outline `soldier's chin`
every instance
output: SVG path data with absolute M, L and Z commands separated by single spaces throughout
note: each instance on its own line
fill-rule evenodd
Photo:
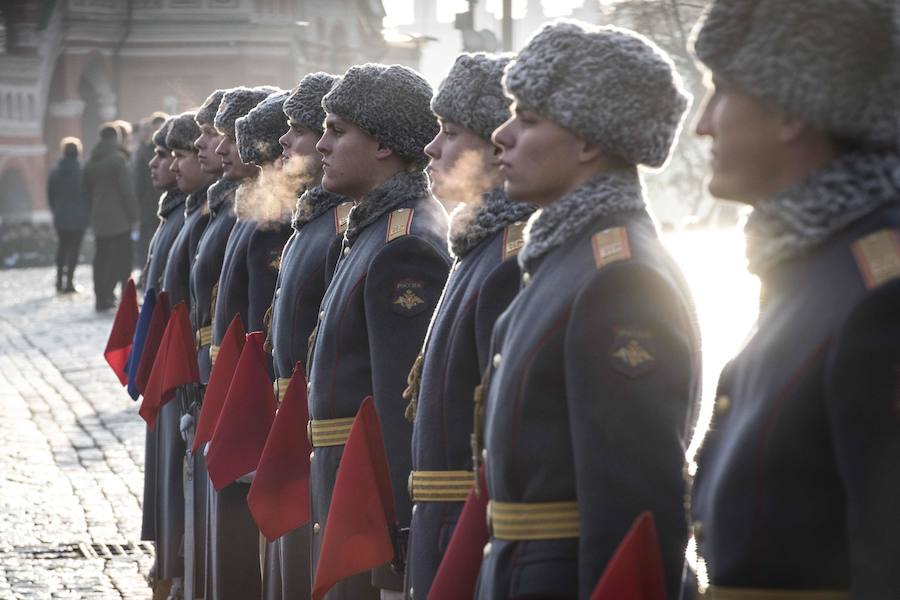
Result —
M 504 190 L 509 199 L 514 202 L 533 202 L 528 189 L 523 189 L 523 186 L 518 186 L 513 182 L 506 180 L 504 183 Z
M 322 178 L 321 184 L 323 188 L 329 192 L 337 194 L 344 194 L 343 188 L 340 184 L 340 182 L 336 180 L 325 171 Z

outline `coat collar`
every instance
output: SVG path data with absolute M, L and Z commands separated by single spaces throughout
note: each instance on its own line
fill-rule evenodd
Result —
M 160 196 L 157 214 L 159 218 L 164 219 L 177 208 L 184 206 L 188 195 L 175 188 L 165 192 Z
M 480 202 L 459 205 L 452 213 L 449 237 L 449 244 L 452 255 L 459 258 L 463 257 L 484 240 L 509 225 L 526 218 L 538 208 L 535 204 L 511 202 L 503 188 L 499 187 L 483 194 Z
M 365 227 L 375 222 L 383 215 L 404 203 L 413 199 L 426 197 L 429 193 L 427 177 L 423 171 L 401 171 L 384 183 L 366 194 L 363 199 L 354 206 L 349 215 L 348 227 L 345 233 L 345 240 L 349 246 L 357 239 Z
M 185 203 L 185 216 L 190 216 L 206 202 L 208 190 L 212 184 L 209 184 L 189 194 Z
M 226 209 L 233 205 L 234 193 L 241 182 L 221 178 L 209 187 L 207 194 L 209 210 L 213 216 L 217 215 L 222 209 Z
M 327 191 L 320 184 L 307 190 L 298 198 L 292 221 L 292 227 L 298 231 L 305 225 L 339 204 L 349 201 L 346 197 Z

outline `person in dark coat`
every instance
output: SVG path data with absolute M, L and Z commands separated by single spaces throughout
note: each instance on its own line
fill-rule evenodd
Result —
M 63 155 L 48 177 L 47 192 L 48 203 L 52 213 L 54 226 L 57 232 L 58 244 L 56 259 L 57 272 L 56 279 L 56 292 L 71 293 L 77 291 L 73 283 L 75 271 L 85 230 L 87 228 L 90 215 L 90 206 L 82 191 L 80 157 L 82 149 L 81 142 L 76 138 L 67 137 L 62 140 L 60 145 Z
M 501 77 L 510 57 L 481 54 L 460 54 L 432 102 L 432 108 L 439 118 L 441 130 L 424 150 L 430 158 L 428 170 L 435 195 L 442 201 L 462 203 L 451 215 L 449 246 L 454 262 L 446 287 L 431 322 L 424 347 L 410 375 L 408 418 L 413 420 L 411 489 L 413 509 L 408 550 L 405 591 L 407 598 L 426 598 L 474 478 L 470 445 L 473 394 L 486 366 L 493 323 L 519 290 L 519 267 L 514 258 L 521 247 L 524 222 L 536 208 L 535 204 L 511 201 L 504 192 L 490 136 L 509 116 L 509 100 L 503 93 Z
M 179 428 L 184 406 L 190 401 L 184 390 L 178 389 L 175 401 L 165 404 L 160 411 L 155 430 L 156 449 L 155 460 L 156 482 L 155 510 L 157 551 L 157 576 L 161 579 L 173 579 L 169 597 L 180 598 L 183 593 L 186 568 L 193 568 L 194 562 L 187 567 L 183 557 L 187 544 L 194 544 L 193 540 L 184 540 L 185 528 L 185 515 L 183 470 L 186 448 Z M 172 242 L 161 281 L 161 290 L 167 292 L 171 307 L 183 301 L 190 306 L 189 279 L 190 266 L 202 231 L 209 219 L 209 213 L 206 207 L 206 192 L 215 175 L 204 173 L 200 168 L 193 142 L 200 134 L 199 128 L 194 120 L 195 112 L 188 112 L 170 118 L 166 123 L 165 145 L 170 149 L 173 157 L 169 168 L 180 193 L 186 196 L 182 212 L 183 225 Z M 157 254 L 158 232 L 151 246 L 151 257 Z
M 506 68 L 503 83 L 514 101 L 514 115 L 493 133 L 509 198 L 542 206 L 529 220 L 518 260 L 523 288 L 495 324 L 485 385 L 482 454 L 486 472 L 491 539 L 485 549 L 476 591 L 478 600 L 509 598 L 589 598 L 610 559 L 637 518 L 647 510 L 655 518 L 665 587 L 674 599 L 680 586 L 688 534 L 682 505 L 686 488 L 682 475 L 687 425 L 698 398 L 700 376 L 699 339 L 690 293 L 679 270 L 662 245 L 645 206 L 638 165 L 659 169 L 666 161 L 689 102 L 670 59 L 649 40 L 629 30 L 564 21 L 545 25 Z M 482 395 L 477 393 L 474 404 L 480 414 Z
M 144 265 L 149 249 L 150 241 L 159 223 L 159 218 L 157 214 L 158 192 L 154 185 L 146 166 L 154 156 L 154 145 L 152 141 L 152 136 L 169 116 L 161 112 L 155 112 L 143 123 L 139 129 L 140 134 L 134 152 L 132 164 L 134 188 L 139 214 L 139 235 L 136 245 L 136 265 Z
M 439 129 L 429 105 L 433 90 L 419 74 L 407 67 L 367 64 L 351 67 L 322 100 L 326 115 L 324 134 L 316 145 L 324 164 L 323 188 L 354 199 L 336 268 L 322 302 L 308 371 L 310 427 L 313 449 L 310 477 L 313 574 L 316 570 L 338 465 L 343 452 L 343 443 L 323 439 L 317 432 L 355 416 L 364 397 L 373 396 L 383 431 L 397 517 L 401 528 L 409 526 L 411 503 L 405 491 L 411 465 L 410 450 L 412 426 L 404 417 L 403 391 L 409 369 L 419 351 L 429 321 L 447 277 L 450 262 L 446 247 L 447 214 L 431 195 L 423 168 L 428 161 L 423 149 Z M 402 577 L 387 566 L 342 580 L 325 596 L 331 600 L 376 598 L 400 595 Z
M 761 282 L 760 313 L 749 339 L 721 373 L 717 388 L 713 421 L 697 457 L 692 506 L 693 532 L 704 568 L 698 583 L 707 598 L 851 599 L 900 598 L 900 476 L 900 413 L 898 409 L 900 346 L 900 172 L 900 7 L 892 0 L 795 3 L 760 0 L 739 3 L 714 1 L 696 33 L 694 52 L 712 74 L 713 86 L 696 132 L 712 139 L 710 193 L 754 207 L 746 225 L 748 268 Z
M 269 87 L 237 88 L 225 93 L 216 115 L 215 126 L 223 136 L 216 151 L 223 159 L 224 177 L 240 183 L 234 195 L 233 209 L 237 218 L 225 245 L 212 318 L 211 353 L 214 357 L 232 319 L 238 314 L 246 332 L 264 330 L 263 319 L 271 304 L 275 284 L 277 261 L 289 231 L 289 211 L 284 217 L 284 223 L 278 222 L 279 210 L 274 219 L 263 218 L 262 193 L 253 185 L 260 172 L 259 164 L 268 164 L 280 156 L 279 138 L 285 128 L 282 106 L 287 93 Z M 217 491 L 211 485 L 208 489 L 207 572 L 206 599 L 211 600 L 255 598 L 261 597 L 260 536 L 246 501 L 250 481 L 239 481 Z
M 198 110 L 194 118 L 201 134 L 193 141 L 197 152 L 196 159 L 202 172 L 216 179 L 206 190 L 207 223 L 198 240 L 187 242 L 192 246 L 189 281 L 190 315 L 196 338 L 200 381 L 200 398 L 192 401 L 188 407 L 190 418 L 185 421 L 185 435 L 192 443 L 186 443 L 187 448 L 192 448 L 194 427 L 198 418 L 204 389 L 211 371 L 209 348 L 211 337 L 212 306 L 226 242 L 234 223 L 233 197 L 237 184 L 224 178 L 222 157 L 214 152 L 223 138 L 213 123 L 226 89 L 219 89 L 212 92 Z M 194 527 L 194 581 L 186 580 L 185 584 L 194 583 L 193 593 L 187 585 L 185 593 L 205 598 L 206 568 L 207 493 L 209 484 L 203 452 L 189 455 L 193 468 L 193 498 L 186 492 L 186 501 L 193 504 L 192 512 Z
M 329 275 L 325 257 L 338 255 L 352 202 L 347 198 L 327 191 L 321 187 L 321 157 L 314 147 L 321 136 L 325 114 L 320 101 L 336 80 L 335 76 L 325 73 L 314 73 L 305 76 L 284 103 L 283 110 L 289 130 L 280 137 L 284 170 L 297 172 L 304 183 L 304 190 L 298 199 L 291 224 L 293 231 L 282 252 L 276 285 L 277 294 L 273 300 L 269 334 L 277 393 L 284 393 L 297 362 L 306 367 L 309 338 L 318 320 L 319 307 Z M 309 568 L 310 525 L 306 524 L 268 544 L 264 572 L 264 600 L 303 600 L 310 597 L 312 578 Z
M 93 269 L 95 307 L 99 312 L 111 309 L 115 303 L 114 289 L 118 282 L 123 290 L 131 271 L 132 253 L 131 228 L 137 223 L 138 215 L 127 157 L 120 145 L 118 129 L 109 123 L 100 129 L 100 140 L 93 150 L 91 156 L 84 169 L 82 178 L 83 190 L 91 206 L 91 223 L 96 245 Z

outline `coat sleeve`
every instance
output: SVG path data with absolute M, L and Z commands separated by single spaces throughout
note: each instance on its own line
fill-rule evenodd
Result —
M 397 515 L 401 527 L 409 527 L 411 504 L 407 491 L 407 480 L 411 467 L 411 442 L 412 426 L 404 417 L 406 402 L 402 397 L 410 368 L 419 351 L 429 322 L 446 280 L 449 268 L 447 259 L 423 239 L 410 235 L 391 242 L 381 249 L 371 263 L 366 279 L 364 293 L 365 317 L 369 343 L 374 400 L 383 430 Z
M 518 264 L 515 258 L 510 258 L 498 265 L 485 280 L 480 290 L 475 309 L 475 337 L 479 368 L 482 376 L 487 365 L 493 328 L 495 323 L 499 317 L 506 309 L 518 293 L 520 288 L 520 272 Z
M 897 558 L 900 554 L 900 519 L 897 514 L 900 503 L 900 477 L 896 471 L 900 460 L 900 307 L 900 280 L 895 280 L 876 289 L 852 312 L 835 339 L 828 358 L 826 386 L 828 414 L 838 469 L 843 479 L 847 506 L 847 533 L 850 551 L 850 598 L 900 598 L 900 572 L 897 568 Z
M 635 260 L 612 265 L 597 273 L 575 299 L 565 335 L 565 394 L 568 407 L 581 531 L 579 542 L 579 598 L 588 598 L 610 558 L 637 516 L 644 511 L 651 511 L 656 522 L 669 598 L 677 597 L 685 554 L 687 527 L 683 507 L 685 488 L 683 477 L 685 420 L 692 403 L 691 351 L 693 344 L 691 329 L 682 317 L 683 310 L 676 290 L 663 274 Z

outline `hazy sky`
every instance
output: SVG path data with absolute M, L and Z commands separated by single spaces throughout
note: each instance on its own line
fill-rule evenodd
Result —
M 383 4 L 387 13 L 384 23 L 385 29 L 412 23 L 413 7 L 416 0 L 383 0 Z M 438 21 L 449 22 L 453 20 L 455 13 L 468 11 L 468 2 L 464 0 L 436 0 L 436 12 Z M 563 16 L 570 14 L 572 9 L 582 5 L 585 0 L 542 0 L 544 11 L 547 17 Z M 480 0 L 486 3 L 487 10 L 499 17 L 501 12 L 502 0 Z M 521 17 L 527 4 L 527 0 L 513 0 L 513 18 Z

